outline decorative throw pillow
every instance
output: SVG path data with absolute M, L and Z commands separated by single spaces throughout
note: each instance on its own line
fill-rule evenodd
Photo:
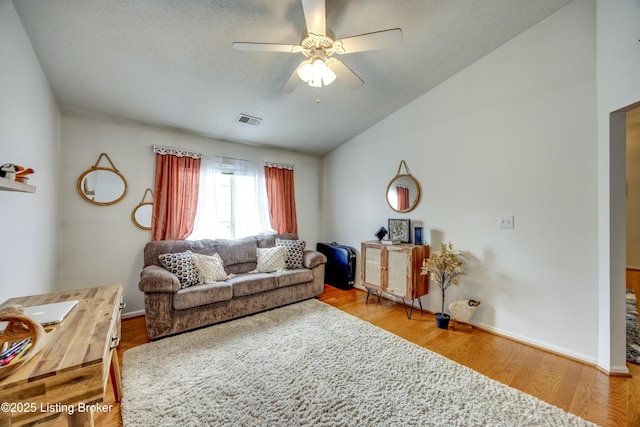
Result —
M 200 274 L 200 283 L 212 283 L 218 281 L 222 281 L 227 280 L 228 276 L 225 270 L 223 261 L 217 253 L 211 256 L 196 253 L 192 253 L 193 260 Z
M 287 252 L 285 247 L 273 247 L 269 248 L 256 248 L 257 266 L 254 272 L 260 272 L 267 273 L 285 269 L 285 261 Z
M 290 240 L 276 239 L 276 247 L 284 247 L 287 249 L 286 264 L 286 269 L 294 269 L 303 268 L 303 254 L 306 242 L 301 240 Z
M 165 269 L 176 275 L 179 280 L 181 289 L 200 283 L 199 276 L 199 272 L 193 260 L 192 254 L 189 250 L 185 252 L 175 253 L 168 253 L 159 255 L 160 262 Z

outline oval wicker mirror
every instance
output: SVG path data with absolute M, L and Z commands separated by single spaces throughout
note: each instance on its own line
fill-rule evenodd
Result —
M 153 206 L 153 202 L 144 202 L 148 192 L 153 200 L 153 194 L 150 188 L 145 191 L 145 192 L 141 202 L 134 208 L 131 215 L 133 223 L 138 227 L 145 230 L 151 230 L 151 226 Z
M 81 174 L 77 181 L 77 189 L 82 198 L 93 204 L 102 206 L 115 204 L 122 200 L 125 196 L 127 191 L 127 182 L 123 175 L 115 168 L 106 154 L 102 153 L 95 165 Z M 98 167 L 98 164 L 104 155 L 111 165 L 111 168 L 105 167 Z

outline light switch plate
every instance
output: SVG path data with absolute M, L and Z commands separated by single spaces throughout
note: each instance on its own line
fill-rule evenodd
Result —
M 514 216 L 499 216 L 499 225 L 498 223 L 499 228 L 514 228 Z

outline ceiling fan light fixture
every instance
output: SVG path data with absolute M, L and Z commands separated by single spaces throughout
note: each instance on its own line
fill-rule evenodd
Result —
M 338 54 L 344 54 L 396 47 L 402 44 L 403 34 L 401 28 L 395 28 L 357 35 L 345 38 L 336 39 L 332 32 L 326 27 L 326 0 L 301 0 L 306 29 L 302 39 L 298 45 L 274 43 L 233 42 L 232 46 L 235 50 L 246 51 L 279 52 L 300 53 L 308 59 L 302 61 L 281 88 L 282 92 L 292 92 L 300 82 L 295 75 L 310 86 L 319 87 L 330 85 L 337 77 L 343 80 L 347 87 L 353 90 L 360 88 L 364 83 L 361 78 L 333 55 Z
M 336 74 L 328 67 L 323 62 L 323 67 L 321 77 L 322 75 L 322 81 L 325 86 L 331 84 L 336 78 Z
M 320 79 L 315 79 L 313 78 L 308 81 L 308 85 L 311 87 L 315 87 L 318 88 L 322 87 L 322 80 Z
M 320 58 L 313 58 L 306 61 L 303 65 L 298 68 L 298 76 L 311 87 L 322 87 L 331 84 L 336 78 L 335 74 L 326 64 L 324 59 Z
M 304 65 L 300 66 L 297 71 L 298 75 L 302 81 L 307 82 L 313 77 L 313 65 L 312 65 L 310 60 L 306 61 L 304 61 Z

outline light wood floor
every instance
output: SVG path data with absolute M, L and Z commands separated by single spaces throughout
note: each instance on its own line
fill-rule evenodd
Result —
M 433 314 L 414 311 L 412 319 L 407 319 L 403 306 L 384 299 L 379 302 L 373 297 L 365 304 L 366 293 L 356 289 L 345 291 L 327 286 L 320 300 L 469 367 L 489 377 L 539 398 L 551 404 L 605 427 L 624 426 L 640 426 L 640 365 L 628 364 L 633 377 L 611 377 L 590 366 L 476 329 L 469 331 L 443 330 L 436 328 Z M 121 362 L 123 351 L 147 342 L 143 316 L 122 320 L 122 339 L 118 351 Z M 114 402 L 112 389 L 110 384 L 105 404 L 114 404 L 113 411 L 106 414 L 95 414 L 95 426 L 121 426 L 120 404 Z M 631 278 L 640 293 L 640 272 L 632 273 Z M 66 426 L 63 418 L 53 425 Z

